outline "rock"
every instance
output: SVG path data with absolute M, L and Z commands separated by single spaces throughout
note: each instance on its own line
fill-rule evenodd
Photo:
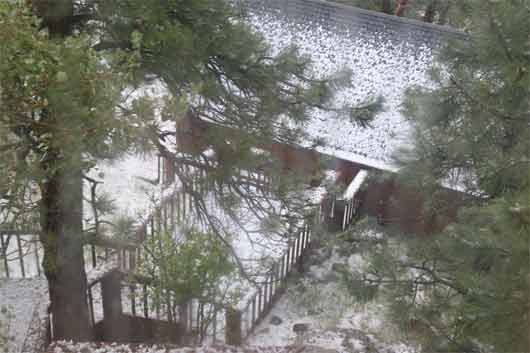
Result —
M 306 333 L 309 329 L 309 324 L 301 323 L 297 323 L 293 325 L 293 332 L 295 332 L 297 334 L 301 334 Z
M 328 283 L 336 282 L 340 279 L 338 273 L 336 272 L 331 271 L 331 272 L 325 274 L 323 278 L 319 283 L 327 284 Z
M 275 315 L 271 317 L 270 322 L 271 325 L 277 326 L 283 323 L 283 320 L 279 317 Z
M 337 350 L 319 347 L 317 346 L 305 346 L 303 350 L 301 351 L 304 353 L 339 353 Z
M 333 263 L 331 269 L 333 272 L 342 273 L 348 273 L 347 265 L 343 263 Z
M 256 335 L 269 335 L 270 333 L 270 329 L 271 328 L 268 327 L 264 328 L 256 332 Z

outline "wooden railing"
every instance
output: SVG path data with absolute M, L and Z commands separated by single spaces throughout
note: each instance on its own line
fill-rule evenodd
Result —
M 360 202 L 357 198 L 353 198 L 348 200 L 339 200 L 335 202 L 337 207 L 343 210 L 342 217 L 342 230 L 346 230 L 350 225 L 354 223 L 355 219 L 358 214 Z
M 0 232 L 0 278 L 22 278 L 40 276 L 43 271 L 40 264 L 43 253 L 37 232 L 26 232 L 5 230 Z
M 135 269 L 141 256 L 141 249 L 140 244 L 148 237 L 161 230 L 169 229 L 170 223 L 174 226 L 176 222 L 181 222 L 190 216 L 194 211 L 191 195 L 180 189 L 161 201 L 149 217 L 138 228 L 135 235 L 129 240 L 123 240 L 108 238 L 87 239 L 87 244 L 84 245 L 85 267 L 87 272 L 110 261 L 116 264 L 117 268 L 126 271 L 131 271 Z M 0 230 L 0 278 L 28 278 L 41 276 L 43 272 L 42 265 L 43 249 L 39 239 L 38 230 L 28 231 Z M 198 183 L 192 187 L 200 188 Z
M 94 328 L 103 321 L 125 315 L 129 317 L 150 320 L 155 323 L 167 323 L 176 325 L 185 333 L 188 344 L 196 344 L 207 342 L 224 341 L 226 309 L 222 306 L 202 301 L 196 299 L 192 299 L 181 302 L 172 291 L 166 290 L 156 294 L 150 280 L 136 276 L 132 277 L 125 273 L 114 271 L 89 284 L 87 294 L 91 324 Z M 130 337 L 130 341 L 134 341 L 134 337 Z
M 270 311 L 273 305 L 286 288 L 286 283 L 289 276 L 296 271 L 301 271 L 301 266 L 303 257 L 311 242 L 313 235 L 313 229 L 309 224 L 305 224 L 292 240 L 281 258 L 278 259 L 271 267 L 264 279 L 257 287 L 253 295 L 242 305 L 237 308 L 232 308 L 225 311 L 225 343 L 233 345 L 241 345 L 244 340 L 251 334 L 256 327 Z M 321 219 L 321 215 L 317 215 L 316 220 Z
M 0 234 L 0 278 L 27 278 L 40 277 L 44 273 L 42 267 L 43 249 L 36 231 L 31 232 L 2 231 Z M 138 248 L 135 243 L 109 239 L 99 239 L 96 241 L 91 241 L 83 247 L 86 269 L 87 272 L 94 268 L 111 261 L 119 268 L 123 270 L 131 270 L 135 267 L 138 256 Z
M 87 271 L 112 261 L 116 265 L 104 270 L 110 272 L 117 270 L 124 275 L 120 281 L 118 314 L 149 320 L 178 324 L 182 326 L 195 343 L 210 341 L 225 341 L 236 345 L 249 335 L 270 310 L 273 304 L 285 288 L 287 277 L 301 264 L 303 256 L 312 239 L 312 228 L 307 224 L 300 228 L 296 236 L 292 238 L 284 254 L 272 265 L 264 279 L 249 300 L 239 310 L 194 299 L 179 304 L 175 295 L 168 291 L 161 293 L 159 298 L 153 295 L 153 290 L 150 283 L 134 280 L 124 274 L 132 274 L 142 260 L 142 250 L 141 243 L 158 232 L 170 229 L 176 224 L 189 219 L 194 212 L 193 196 L 179 188 L 169 196 L 164 198 L 138 230 L 135 236 L 129 242 L 110 239 L 99 239 L 84 246 Z M 103 273 L 103 277 L 98 278 L 88 283 L 87 297 L 91 322 L 94 327 L 105 319 L 105 296 L 105 280 L 107 273 Z M 28 255 L 22 253 L 22 234 L 15 234 L 9 246 L 5 233 L 1 233 L 1 255 L 8 254 L 8 249 L 18 254 L 20 264 L 22 277 L 28 276 L 27 265 L 24 261 Z M 34 235 L 32 245 L 35 259 L 32 263 L 40 265 L 41 247 Z M 192 183 L 192 191 L 205 192 L 203 183 Z M 265 177 L 250 175 L 256 182 L 265 184 L 270 181 Z M 318 223 L 324 218 L 320 207 L 316 218 Z M 36 266 L 37 276 L 43 272 L 40 266 Z M 10 276 L 10 267 L 6 265 L 6 277 Z

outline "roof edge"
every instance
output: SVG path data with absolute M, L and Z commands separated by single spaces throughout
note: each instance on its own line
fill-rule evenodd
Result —
M 435 30 L 435 31 L 446 32 L 449 34 L 460 36 L 468 36 L 465 32 L 456 29 L 452 27 L 435 24 L 422 21 L 415 19 L 397 16 L 388 14 L 381 12 L 370 10 L 364 9 L 357 7 L 340 3 L 324 0 L 305 0 L 306 2 L 313 3 L 338 8 L 350 12 L 363 14 L 372 16 L 382 18 L 386 20 L 410 25 L 419 27 L 423 27 Z
M 356 15 L 367 16 L 380 19 L 388 23 L 392 23 L 398 25 L 405 25 L 435 32 L 459 39 L 464 39 L 468 38 L 468 34 L 460 30 L 455 29 L 451 27 L 429 23 L 414 19 L 406 18 L 375 11 L 360 8 L 344 4 L 323 0 L 303 0 L 304 5 L 308 5 L 318 7 L 325 7 L 340 11 L 343 14 L 347 16 Z M 294 3 L 294 0 L 239 0 L 238 3 L 245 3 L 251 5 L 256 5 L 260 4 L 267 8 L 273 9 L 275 4 L 287 6 L 290 3 Z

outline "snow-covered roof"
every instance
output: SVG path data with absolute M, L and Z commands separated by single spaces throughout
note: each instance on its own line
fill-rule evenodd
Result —
M 434 55 L 442 42 L 449 38 L 461 38 L 464 34 L 448 28 L 416 21 L 316 0 L 243 0 L 248 7 L 250 25 L 264 36 L 275 53 L 290 45 L 296 45 L 302 54 L 310 57 L 313 61 L 313 72 L 316 77 L 325 77 L 347 68 L 353 73 L 351 87 L 337 93 L 337 103 L 358 103 L 381 96 L 385 100 L 384 111 L 378 114 L 371 127 L 362 128 L 335 114 L 315 112 L 306 129 L 310 139 L 301 141 L 301 145 L 310 146 L 315 140 L 324 141 L 325 145 L 315 149 L 319 152 L 356 162 L 360 159 L 367 165 L 382 169 L 396 171 L 391 162 L 391 157 L 396 148 L 407 143 L 412 128 L 399 111 L 406 88 L 415 85 L 431 85 L 428 72 L 434 61 Z

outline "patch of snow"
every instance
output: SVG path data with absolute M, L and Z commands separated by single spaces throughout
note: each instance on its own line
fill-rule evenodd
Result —
M 41 270 L 39 262 L 42 260 L 43 254 L 43 249 L 37 235 L 29 234 L 12 235 L 1 233 L 0 237 L 7 246 L 6 249 L 6 256 L 0 258 L 0 277 L 7 277 L 8 273 L 10 278 L 20 278 L 25 277 L 29 278 L 37 276 Z M 4 262 L 4 261 L 7 260 L 7 270 Z M 25 272 L 21 272 L 23 268 Z
M 144 218 L 152 209 L 153 205 L 153 201 L 160 200 L 161 190 L 159 183 L 159 175 L 157 157 L 153 155 L 147 155 L 143 157 L 128 155 L 116 161 L 112 162 L 100 162 L 96 167 L 92 169 L 89 176 L 101 183 L 97 187 L 97 195 L 107 194 L 117 209 L 112 215 L 107 216 L 107 221 L 112 221 L 116 215 L 133 217 L 135 219 Z M 84 208 L 85 212 L 85 220 L 91 221 L 93 216 L 91 208 L 89 203 L 85 202 Z M 86 182 L 84 193 L 86 198 L 90 197 L 90 185 Z
M 118 261 L 117 256 L 105 261 L 101 261 L 97 266 L 92 268 L 86 272 L 87 282 L 89 285 L 99 280 L 112 271 L 121 268 Z
M 297 288 L 291 288 L 279 299 L 270 312 L 256 328 L 247 341 L 248 344 L 258 346 L 266 344 L 281 346 L 302 342 L 306 347 L 314 347 L 341 352 L 364 351 L 375 350 L 386 353 L 395 352 L 409 353 L 418 352 L 419 347 L 408 345 L 402 342 L 397 328 L 391 324 L 387 316 L 388 304 L 383 298 L 377 297 L 367 302 L 360 302 L 347 292 L 334 270 L 336 264 L 347 266 L 352 273 L 363 273 L 369 261 L 363 253 L 355 253 L 345 256 L 339 254 L 338 245 L 333 250 L 330 257 L 320 264 L 311 266 L 305 278 L 300 281 Z M 303 323 L 309 326 L 309 332 L 301 338 L 292 330 L 295 323 Z M 378 238 L 382 236 L 378 231 L 368 228 L 360 230 L 359 238 Z M 283 321 L 278 325 L 273 325 L 269 322 L 274 315 Z
M 129 344 L 107 343 L 76 343 L 65 341 L 54 342 L 47 353 L 76 353 L 80 352 L 87 353 L 287 353 L 293 351 L 288 347 L 275 347 L 271 346 L 257 347 L 237 347 L 218 344 L 214 345 L 206 345 L 195 347 L 183 347 L 177 348 L 171 345 L 139 345 Z
M 39 339 L 39 332 L 42 327 L 32 328 L 33 323 L 39 325 L 47 315 L 47 309 L 49 302 L 47 292 L 47 284 L 46 279 L 36 278 L 33 279 L 0 280 L 0 307 L 4 307 L 8 310 L 0 319 L 2 323 L 1 328 L 6 330 L 3 333 L 8 337 L 7 348 L 6 352 L 15 353 L 22 352 L 24 347 L 34 347 Z
M 366 179 L 369 173 L 365 170 L 360 170 L 356 175 L 352 181 L 348 186 L 342 197 L 342 198 L 346 200 L 352 200 Z

